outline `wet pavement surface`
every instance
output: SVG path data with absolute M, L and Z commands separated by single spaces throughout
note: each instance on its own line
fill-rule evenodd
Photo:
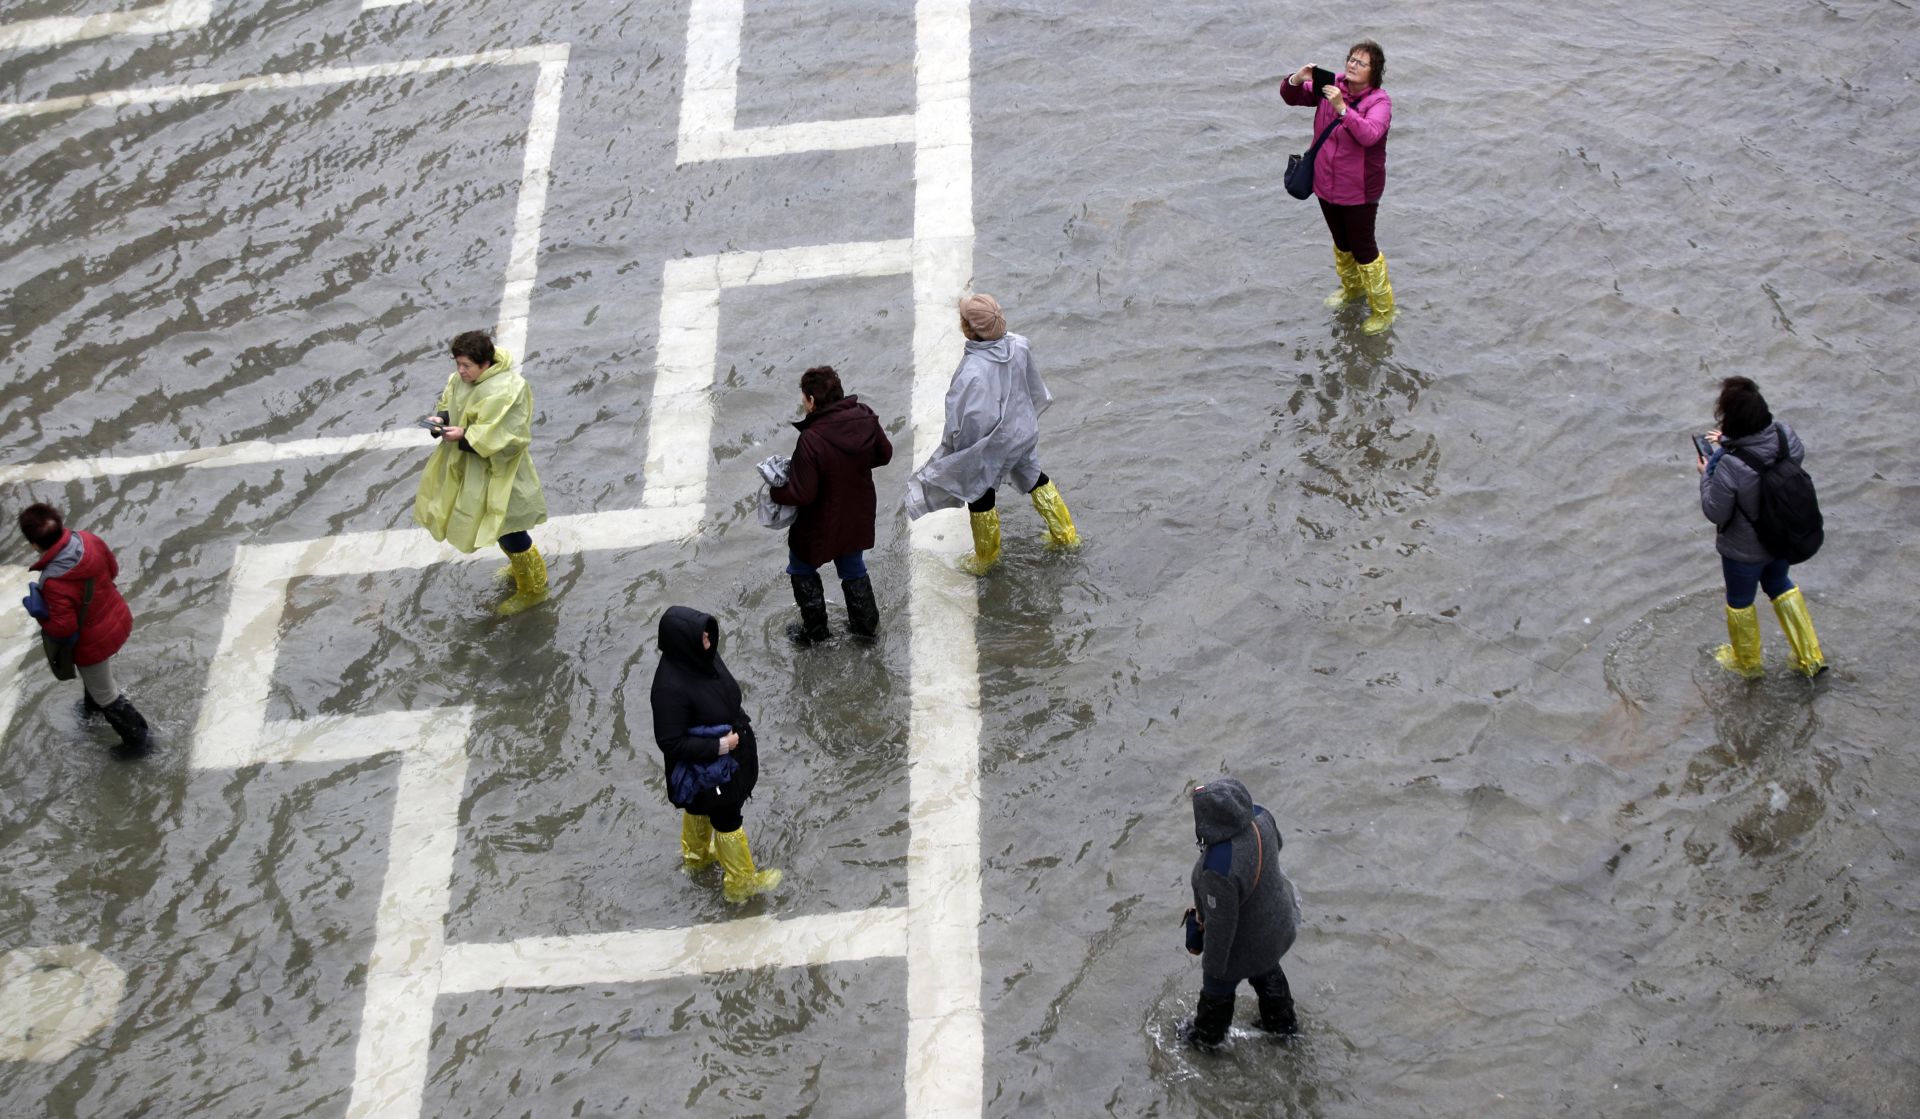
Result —
M 973 284 L 1000 297 L 1055 391 L 1041 446 L 1086 544 L 1052 556 L 1025 501 L 1003 500 L 1008 556 L 978 590 L 983 1115 L 1908 1115 L 1920 1112 L 1914 724 L 1917 455 L 1906 429 L 1915 387 L 1920 35 L 1908 8 L 1851 1 L 1786 13 L 1721 2 L 1581 9 L 1385 3 L 1360 26 L 1230 4 L 1070 6 L 1051 1 L 972 10 Z M 914 285 L 905 273 L 724 291 L 705 516 L 693 537 L 557 557 L 551 605 L 497 620 L 491 561 L 291 580 L 266 710 L 273 721 L 473 707 L 444 930 L 448 944 L 692 927 L 735 918 L 712 883 L 684 880 L 646 711 L 657 615 L 677 601 L 716 613 L 761 740 L 763 779 L 747 813 L 756 853 L 788 879 L 746 917 L 836 916 L 908 901 L 909 530 L 895 500 L 911 467 Z M 443 339 L 499 314 L 529 130 L 533 67 L 476 67 L 146 105 L 3 117 L 0 461 L 10 465 L 398 430 L 429 405 L 448 372 Z M 0 951 L 85 944 L 126 972 L 108 1024 L 58 1060 L 0 1062 L 8 1115 L 345 1115 L 402 768 L 395 755 L 208 769 L 190 765 L 239 549 L 407 527 L 421 447 L 3 485 L 8 510 L 46 499 L 115 545 L 137 628 L 116 668 L 163 741 L 153 759 L 124 765 L 28 648 L 0 754 Z M 0 53 L 0 102 L 570 43 L 525 338 L 538 463 L 556 516 L 635 508 L 643 496 L 664 262 L 716 253 L 913 237 L 915 159 L 910 144 L 676 165 L 688 5 L 566 10 L 437 2 L 363 12 L 354 4 L 215 7 L 203 28 Z M 898 956 L 620 983 L 440 995 L 421 1115 L 894 1115 L 906 1110 L 908 968 Z M 1812 684 L 1791 674 L 1770 618 L 1764 681 L 1722 675 L 1719 575 L 1684 436 L 1707 426 L 1719 377 L 1748 373 L 1804 439 L 1829 523 L 1826 550 L 1797 570 L 1833 670 Z M 755 461 L 790 448 L 798 373 L 826 361 L 880 414 L 901 454 L 878 475 L 880 641 L 792 651 L 783 541 L 754 522 Z M 1195 1057 L 1176 1038 L 1200 982 L 1177 928 L 1194 851 L 1185 787 L 1227 772 L 1278 817 L 1306 919 L 1287 961 L 1305 1035 L 1279 1048 L 1241 1019 L 1225 1055 Z M 1277 99 L 1279 76 L 1372 33 L 1386 45 L 1396 113 L 1379 233 L 1403 312 L 1383 337 L 1319 303 L 1334 279 L 1320 215 L 1278 187 L 1309 120 Z M 913 112 L 912 4 L 745 4 L 737 126 Z M 51 2 L 9 7 L 7 21 L 122 9 Z

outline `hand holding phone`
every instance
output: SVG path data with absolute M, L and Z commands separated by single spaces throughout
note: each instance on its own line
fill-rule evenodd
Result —
M 1694 434 L 1692 440 L 1697 453 L 1697 457 L 1704 461 L 1710 457 L 1714 449 L 1704 435 Z
M 1312 81 L 1315 92 L 1321 91 L 1324 87 L 1336 84 L 1336 75 L 1333 71 L 1314 65 Z

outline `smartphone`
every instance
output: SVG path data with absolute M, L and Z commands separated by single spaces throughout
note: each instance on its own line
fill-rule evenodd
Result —
M 1332 71 L 1315 65 L 1313 69 L 1313 89 L 1317 93 L 1326 86 L 1336 84 L 1336 74 Z
M 1704 461 L 1712 456 L 1713 449 L 1712 445 L 1702 434 L 1693 434 L 1691 438 L 1697 453 L 1698 458 Z

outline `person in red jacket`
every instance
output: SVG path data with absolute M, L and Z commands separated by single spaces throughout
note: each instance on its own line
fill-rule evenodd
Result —
M 852 634 L 869 638 L 877 632 L 878 609 L 862 553 L 874 546 L 876 499 L 871 471 L 891 461 L 892 447 L 874 412 L 854 396 L 846 396 L 833 366 L 808 368 L 799 384 L 805 416 L 793 425 L 800 431 L 785 485 L 769 489 L 773 502 L 800 508 L 789 534 L 789 574 L 802 621 L 788 627 L 788 636 L 799 645 L 813 644 L 830 637 L 823 586 L 817 569 L 831 559 L 842 582 Z
M 98 535 L 66 528 L 61 512 L 49 505 L 37 502 L 21 512 L 18 519 L 22 534 L 42 555 L 29 569 L 42 574 L 22 603 L 38 622 L 46 639 L 73 646 L 73 661 L 84 687 L 83 706 L 88 715 L 101 714 L 122 739 L 115 752 L 124 757 L 143 757 L 151 748 L 147 722 L 114 681 L 110 662 L 127 640 L 133 623 L 130 609 L 114 583 L 119 571 L 113 552 Z

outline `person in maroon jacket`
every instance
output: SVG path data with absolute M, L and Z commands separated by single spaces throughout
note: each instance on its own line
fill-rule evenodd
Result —
M 799 383 L 805 417 L 793 424 L 800 432 L 785 485 L 769 489 L 774 502 L 800 508 L 790 532 L 788 572 L 802 621 L 787 628 L 789 639 L 806 646 L 830 637 L 823 587 L 817 569 L 831 559 L 843 586 L 852 634 L 869 638 L 877 632 L 878 609 L 862 553 L 874 545 L 876 500 L 871 471 L 891 461 L 892 447 L 874 412 L 855 397 L 844 395 L 840 379 L 832 366 L 808 368 Z
M 130 609 L 114 583 L 119 570 L 113 553 L 100 536 L 67 528 L 58 509 L 38 502 L 24 509 L 17 519 L 24 536 L 42 555 L 30 568 L 42 576 L 22 602 L 50 641 L 73 646 L 73 662 L 84 687 L 83 706 L 88 715 L 102 714 L 122 739 L 115 752 L 124 757 L 143 757 L 151 748 L 147 722 L 113 680 L 111 661 L 127 640 L 133 623 Z

